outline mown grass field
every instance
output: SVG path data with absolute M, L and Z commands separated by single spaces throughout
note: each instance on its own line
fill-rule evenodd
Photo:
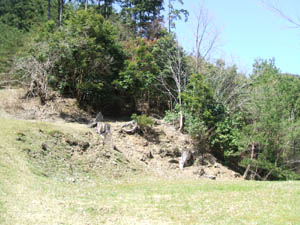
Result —
M 44 134 L 59 130 L 64 133 L 70 134 L 79 139 L 82 133 L 88 131 L 84 125 L 60 124 L 55 124 L 0 118 L 0 224 L 8 225 L 39 224 L 62 225 L 127 224 L 263 224 L 300 224 L 300 182 L 254 182 L 235 180 L 237 181 L 212 181 L 203 179 L 195 180 L 182 180 L 159 177 L 143 172 L 127 172 L 117 178 L 112 177 L 113 170 L 106 168 L 98 169 L 103 171 L 97 175 L 89 174 L 79 170 L 77 176 L 86 178 L 74 182 L 60 179 L 69 173 L 58 174 L 65 168 L 56 167 L 50 168 L 46 161 L 45 168 L 41 168 L 42 164 L 37 164 L 30 161 L 25 149 L 39 149 Z M 44 175 L 49 169 L 49 175 Z M 39 131 L 43 129 L 43 136 Z M 23 136 L 27 138 L 23 140 Z

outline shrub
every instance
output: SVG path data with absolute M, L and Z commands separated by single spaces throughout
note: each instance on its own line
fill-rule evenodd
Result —
M 145 133 L 151 130 L 151 128 L 154 123 L 154 122 L 152 118 L 147 116 L 144 114 L 140 115 L 134 114 L 132 114 L 131 118 L 136 122 L 140 130 L 144 133 Z

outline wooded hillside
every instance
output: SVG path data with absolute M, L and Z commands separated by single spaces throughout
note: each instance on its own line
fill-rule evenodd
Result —
M 25 0 L 19 1 L 1 0 L 0 8 L 0 87 L 3 88 L 7 85 L 20 85 L 28 87 L 27 97 L 38 96 L 42 105 L 51 99 L 50 90 L 65 96 L 76 98 L 81 108 L 91 113 L 102 112 L 107 116 L 130 116 L 135 113 L 164 117 L 166 121 L 176 123 L 181 132 L 191 134 L 200 151 L 211 152 L 220 160 L 249 179 L 268 180 L 279 180 L 300 179 L 300 80 L 298 75 L 284 74 L 276 67 L 274 59 L 257 59 L 253 64 L 253 72 L 248 75 L 241 73 L 235 65 L 229 66 L 221 59 L 213 63 L 206 58 L 216 42 L 216 34 L 209 38 L 206 34 L 209 23 L 205 22 L 205 14 L 199 14 L 195 42 L 195 49 L 193 53 L 186 52 L 179 44 L 174 30 L 177 20 L 188 18 L 189 13 L 184 9 L 182 0 L 155 1 L 151 0 L 57 0 Z

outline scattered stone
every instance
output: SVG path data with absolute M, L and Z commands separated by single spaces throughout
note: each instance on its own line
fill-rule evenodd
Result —
M 79 145 L 82 151 L 86 151 L 90 146 L 91 145 L 87 142 L 81 142 L 83 143 L 79 143 L 81 144 Z
M 157 120 L 154 121 L 154 125 L 158 126 L 156 125 L 161 125 L 161 122 Z
M 236 178 L 240 178 L 241 176 L 241 175 L 235 172 L 233 172 L 233 176 Z
M 216 180 L 216 176 L 212 175 L 207 175 L 203 176 L 205 177 L 212 180 Z
M 66 143 L 67 143 L 71 146 L 77 146 L 78 144 L 78 142 L 76 140 L 66 139 Z
M 16 140 L 18 141 L 25 142 L 25 140 L 21 137 L 17 137 Z
M 121 152 L 114 144 L 113 148 L 114 150 L 121 153 Z
M 147 153 L 143 154 L 143 155 L 140 160 L 146 163 L 147 160 L 149 159 L 153 159 L 154 158 L 151 151 L 150 151 Z
M 173 150 L 174 157 L 181 157 L 182 154 L 181 153 L 178 147 L 175 147 Z
M 147 156 L 149 159 L 153 159 L 154 157 L 151 151 L 149 151 L 149 154 L 148 152 Z
M 43 150 L 46 151 L 48 150 L 48 146 L 44 143 L 41 144 L 43 145 L 41 145 Z
M 23 134 L 25 133 L 19 132 L 16 134 L 21 137 L 25 137 L 27 135 Z
M 174 158 L 182 156 L 181 155 L 181 152 L 180 151 L 177 147 L 172 150 L 166 149 L 168 148 L 163 148 L 159 150 L 159 154 L 162 158 L 166 157 L 170 157 Z
M 168 160 L 169 163 L 173 163 L 178 164 L 179 162 L 179 161 L 175 159 L 172 159 Z
M 169 164 L 169 169 L 174 169 L 174 170 L 178 168 L 178 164 L 174 164 L 173 163 Z
M 147 156 L 145 154 L 141 157 L 140 161 L 145 162 L 147 160 Z
M 26 142 L 25 141 L 23 138 L 25 137 L 25 134 L 21 132 L 19 132 L 17 133 L 18 137 L 15 139 L 18 141 Z
M 111 158 L 111 155 L 110 155 L 106 153 L 104 153 L 103 156 L 108 159 Z
M 199 169 L 198 169 L 194 171 L 193 172 L 194 175 L 198 175 L 200 177 L 205 175 L 206 173 L 204 169 L 205 168 L 201 168 Z

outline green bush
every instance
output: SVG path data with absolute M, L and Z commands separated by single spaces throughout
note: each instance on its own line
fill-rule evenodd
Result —
M 49 55 L 57 55 L 58 59 L 52 75 L 50 77 L 50 84 L 53 88 L 58 90 L 64 95 L 76 97 L 82 107 L 92 106 L 96 110 L 100 109 L 108 111 L 116 108 L 121 98 L 112 82 L 119 77 L 119 73 L 123 66 L 125 58 L 125 54 L 122 47 L 117 40 L 117 31 L 113 25 L 94 10 L 77 10 L 65 20 L 65 24 L 62 29 L 57 29 L 53 21 L 48 22 L 41 30 L 37 41 L 47 41 L 49 45 Z
M 169 123 L 173 123 L 177 121 L 179 119 L 179 115 L 177 111 L 171 111 L 169 110 L 165 112 L 165 115 L 164 120 Z
M 153 119 L 152 118 L 147 116 L 144 114 L 140 115 L 134 114 L 132 114 L 131 118 L 136 122 L 139 128 L 142 132 L 146 132 L 149 131 L 154 123 Z

